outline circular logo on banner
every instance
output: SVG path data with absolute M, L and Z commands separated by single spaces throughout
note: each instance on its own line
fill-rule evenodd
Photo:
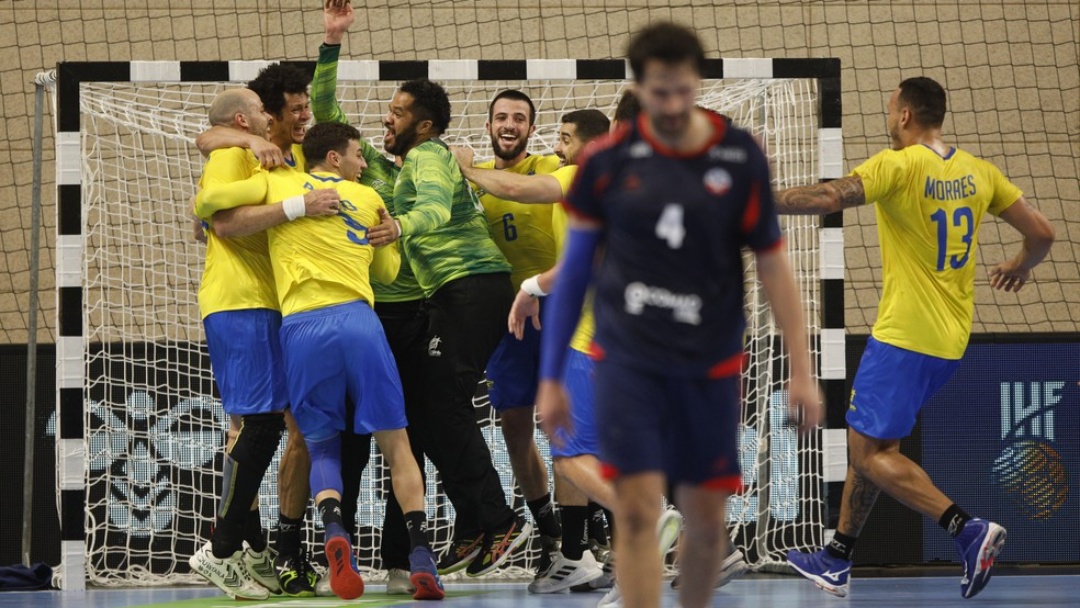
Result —
M 995 461 L 992 471 L 992 476 L 995 482 L 1018 508 L 1030 519 L 1041 521 L 1049 519 L 1055 515 L 1065 503 L 1068 497 L 1068 477 L 1064 461 L 1059 451 L 1046 440 L 1019 440 L 1007 445 Z

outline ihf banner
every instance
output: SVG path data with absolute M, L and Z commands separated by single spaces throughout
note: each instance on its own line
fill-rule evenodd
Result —
M 923 466 L 941 489 L 973 516 L 992 519 L 1008 529 L 1008 539 L 1001 560 L 1011 562 L 1080 562 L 1080 543 L 1077 538 L 1080 515 L 1080 375 L 1080 343 L 971 344 L 954 378 L 925 406 L 921 417 Z M 924 556 L 926 560 L 957 560 L 953 541 L 935 522 L 924 520 Z

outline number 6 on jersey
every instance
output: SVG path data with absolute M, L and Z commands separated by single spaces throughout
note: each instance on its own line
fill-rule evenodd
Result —
M 682 204 L 668 203 L 664 208 L 655 227 L 655 235 L 659 238 L 666 241 L 669 247 L 673 249 L 680 249 L 684 240 L 686 233 L 684 222 L 684 212 Z

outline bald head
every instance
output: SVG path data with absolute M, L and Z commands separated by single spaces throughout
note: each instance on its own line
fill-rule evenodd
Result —
M 224 91 L 216 96 L 209 109 L 208 116 L 211 125 L 218 125 L 241 129 L 257 135 L 265 136 L 267 125 L 267 118 L 262 109 L 262 103 L 258 95 L 252 90 L 245 88 L 238 88 Z

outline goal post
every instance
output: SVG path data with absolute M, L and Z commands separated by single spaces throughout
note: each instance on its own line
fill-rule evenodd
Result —
M 185 561 L 210 534 L 227 422 L 214 386 L 196 301 L 204 248 L 192 239 L 189 205 L 203 162 L 192 142 L 207 126 L 206 111 L 216 93 L 254 78 L 266 61 L 134 62 L 65 62 L 58 65 L 56 150 L 57 194 L 56 276 L 57 294 L 57 490 L 63 560 L 57 571 L 61 586 L 170 584 L 195 581 Z M 799 436 L 786 418 L 786 365 L 782 343 L 747 255 L 747 366 L 742 379 L 746 396 L 739 448 L 745 489 L 728 502 L 728 526 L 755 569 L 778 567 L 787 549 L 820 546 L 827 528 L 826 484 L 843 480 L 843 434 L 832 429 Z M 453 121 L 445 136 L 448 143 L 475 147 L 478 159 L 491 157 L 490 141 L 483 130 L 489 101 L 498 90 L 518 87 L 537 103 L 537 132 L 530 141 L 530 152 L 551 154 L 563 113 L 592 107 L 610 114 L 631 76 L 624 60 L 547 60 L 347 61 L 339 62 L 338 96 L 349 119 L 381 150 L 381 119 L 399 82 L 424 76 L 444 84 L 451 98 Z M 707 59 L 699 103 L 727 115 L 759 137 L 771 161 L 775 188 L 790 187 L 843 176 L 839 59 Z M 843 216 L 823 217 L 784 217 L 782 222 L 811 333 L 815 370 L 828 400 L 845 400 Z M 360 564 L 370 571 L 379 568 L 378 545 L 388 478 L 375 448 L 362 483 L 359 511 Z M 520 510 L 525 505 L 514 484 L 506 451 L 482 383 L 473 402 L 511 505 Z M 452 535 L 453 510 L 428 462 L 428 514 L 439 552 Z M 276 463 L 268 471 L 260 501 L 264 524 L 270 528 L 277 517 Z M 540 553 L 536 544 L 514 561 L 511 576 L 531 571 Z M 314 550 L 320 533 L 309 511 L 305 538 Z M 537 443 L 547 456 L 547 440 L 538 431 Z

